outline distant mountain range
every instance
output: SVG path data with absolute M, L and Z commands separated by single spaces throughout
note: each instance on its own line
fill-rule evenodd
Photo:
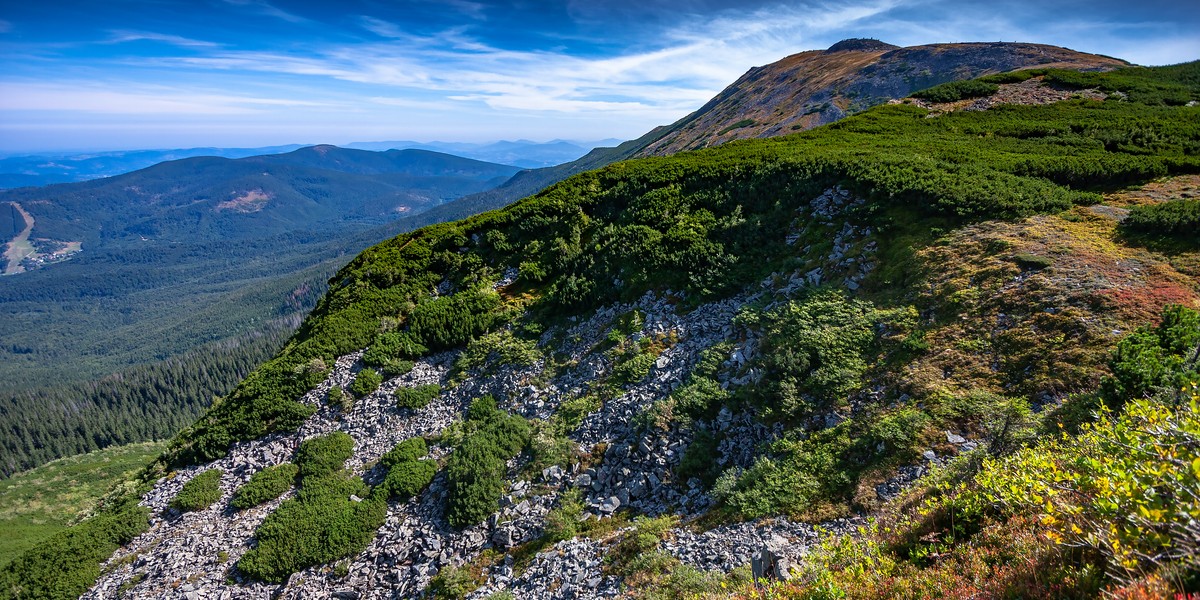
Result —
M 492 188 L 521 170 L 517 168 L 423 150 L 368 151 L 315 145 L 280 154 L 241 158 L 199 157 L 170 161 L 124 175 L 84 182 L 0 191 L 0 244 L 9 243 L 3 269 L 14 274 L 0 279 L 0 390 L 42 380 L 68 362 L 74 376 L 92 377 L 124 365 L 165 358 L 205 342 L 252 331 L 269 321 L 305 311 L 314 289 L 320 289 L 342 255 L 359 251 L 392 233 L 369 231 L 468 194 Z
M 232 159 L 289 152 L 308 146 L 304 144 L 287 145 L 255 148 L 223 148 L 207 147 L 183 149 L 40 153 L 0 157 L 0 189 L 78 182 L 128 173 L 163 162 L 195 157 L 219 157 Z M 527 168 L 540 168 L 572 161 L 586 154 L 592 147 L 617 145 L 621 140 L 608 139 L 593 142 L 557 140 L 542 143 L 524 140 L 485 143 L 400 141 L 356 142 L 342 146 L 353 149 L 379 151 L 394 149 L 424 149 L 484 161 Z

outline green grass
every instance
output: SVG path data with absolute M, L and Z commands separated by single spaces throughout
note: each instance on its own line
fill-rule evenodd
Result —
M 18 555 L 66 527 L 69 521 L 80 512 L 87 509 L 106 492 L 111 485 L 122 480 L 147 463 L 163 450 L 165 442 L 148 442 L 111 448 L 86 454 L 60 459 L 0 481 L 0 532 L 0 565 L 6 564 Z

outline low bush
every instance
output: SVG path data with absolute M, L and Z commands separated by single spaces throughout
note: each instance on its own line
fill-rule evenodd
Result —
M 412 387 L 400 387 L 395 390 L 394 395 L 396 401 L 397 407 L 418 410 L 426 406 L 441 393 L 441 387 L 436 384 L 429 384 Z
M 1180 199 L 1159 203 L 1134 206 L 1122 224 L 1123 229 L 1135 232 L 1156 235 L 1162 234 L 1189 237 L 1194 241 L 1200 229 L 1200 199 Z
M 295 461 L 300 477 L 304 478 L 325 476 L 341 470 L 346 460 L 352 456 L 355 442 L 351 436 L 341 431 L 336 431 L 327 435 L 306 440 L 300 444 Z
M 643 381 L 649 374 L 657 359 L 657 355 L 649 352 L 640 352 L 620 361 L 614 366 L 612 374 L 612 382 L 616 385 L 628 385 Z
M 716 462 L 718 443 L 717 437 L 705 429 L 698 429 L 694 431 L 693 439 L 684 452 L 676 471 L 679 477 L 679 484 L 685 484 L 690 478 L 697 478 L 710 487 L 720 472 Z
M 531 366 L 543 357 L 535 341 L 519 339 L 509 329 L 484 335 L 470 341 L 456 360 L 454 366 L 455 373 L 460 375 L 472 369 L 483 368 L 490 370 L 506 365 L 519 366 Z
M 402 462 L 390 467 L 384 480 L 379 487 L 379 493 L 388 498 L 393 498 L 405 501 L 415 496 L 428 486 L 436 474 L 437 468 L 436 463 L 431 460 L 413 460 Z
M 428 448 L 424 438 L 411 438 L 401 442 L 380 458 L 379 465 L 387 470 L 384 480 L 372 491 L 377 497 L 385 499 L 393 498 L 405 501 L 416 495 L 431 482 L 436 473 L 437 467 L 435 461 L 423 459 L 428 455 Z
M 93 517 L 55 534 L 0 568 L 0 594 L 13 598 L 48 599 L 67 599 L 80 597 L 94 584 L 101 573 L 101 564 L 120 547 L 132 541 L 135 537 L 148 529 L 149 508 L 138 506 L 136 499 L 125 503 L 113 510 Z
M 987 81 L 967 80 L 946 83 L 912 94 L 913 97 L 924 99 L 931 102 L 940 103 L 952 102 L 964 99 L 989 96 L 999 91 L 999 85 Z
M 237 490 L 230 504 L 234 508 L 240 510 L 247 509 L 277 498 L 293 486 L 299 469 L 295 464 L 285 463 L 279 465 L 268 467 L 256 473 L 244 484 Z
M 1141 327 L 1120 341 L 1109 364 L 1112 375 L 1104 379 L 1101 385 L 1101 395 L 1110 407 L 1116 408 L 1128 399 L 1143 398 L 1160 391 L 1181 389 L 1188 383 L 1200 380 L 1200 365 L 1196 364 L 1196 350 L 1200 345 L 1200 313 L 1186 307 L 1176 305 L 1165 308 L 1160 324 L 1156 327 Z
M 414 308 L 410 317 L 410 332 L 424 345 L 433 350 L 444 350 L 465 344 L 473 338 L 484 334 L 498 322 L 499 318 L 494 312 L 500 305 L 499 295 L 490 289 L 472 289 L 463 291 L 450 296 L 442 297 L 420 303 Z
M 327 394 L 327 400 L 330 405 L 339 406 L 344 406 L 345 398 L 344 390 L 338 386 L 332 386 Z
M 412 360 L 423 356 L 428 350 L 415 336 L 407 332 L 397 332 L 393 331 L 378 334 L 363 356 L 363 362 L 368 365 L 381 367 L 397 361 Z
M 379 463 L 388 469 L 402 463 L 420 460 L 428 455 L 428 447 L 424 439 L 419 437 L 415 437 L 402 441 L 386 453 L 380 458 Z
M 370 488 L 360 479 L 345 471 L 304 477 L 296 497 L 283 502 L 255 531 L 256 545 L 237 562 L 238 571 L 250 577 L 272 583 L 285 582 L 291 574 L 312 566 L 331 562 L 361 552 L 374 537 L 386 518 L 387 506 L 384 500 L 371 497 Z
M 174 508 L 183 512 L 191 512 L 205 509 L 221 498 L 220 481 L 224 471 L 217 469 L 210 469 L 200 473 L 184 484 L 170 504 Z
M 563 492 L 558 499 L 558 505 L 547 513 L 544 526 L 545 534 L 549 543 L 572 539 L 578 535 L 585 506 L 582 491 L 577 488 L 572 488 Z
M 499 508 L 499 499 L 502 493 L 507 461 L 523 449 L 529 442 L 530 428 L 526 420 L 518 415 L 511 415 L 499 409 L 491 396 L 484 396 L 473 401 L 468 409 L 464 435 L 460 444 L 451 455 L 446 468 L 448 488 L 446 516 L 451 525 L 460 528 L 481 522 Z
M 763 380 L 752 392 L 769 418 L 795 420 L 837 405 L 862 383 L 871 359 L 882 350 L 884 341 L 899 340 L 916 325 L 916 311 L 911 307 L 880 309 L 866 301 L 848 298 L 843 292 L 826 290 L 815 292 L 762 313 L 751 311 L 743 312 L 737 319 L 746 326 L 760 328 L 764 335 L 757 361 L 767 371 Z
M 363 368 L 356 376 L 350 387 L 350 391 L 357 397 L 364 397 L 377 390 L 383 380 L 381 375 L 373 369 L 367 368 Z

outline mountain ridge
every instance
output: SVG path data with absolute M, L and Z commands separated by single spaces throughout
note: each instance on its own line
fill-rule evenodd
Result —
M 855 112 L 949 81 L 969 79 L 990 73 L 1033 67 L 1112 68 L 1130 65 L 1126 61 L 1039 44 L 993 43 L 937 44 L 902 48 L 876 40 L 851 39 L 836 43 L 827 50 L 813 50 L 791 55 L 764 67 L 754 67 L 691 114 L 671 124 L 656 127 L 640 137 L 611 148 L 597 148 L 574 162 L 522 172 L 497 188 L 461 199 L 461 203 L 494 210 L 572 175 L 619 161 L 637 157 L 667 155 L 682 151 L 714 146 L 731 140 L 786 135 L 835 121 Z M 959 55 L 953 60 L 947 60 L 928 76 L 912 77 L 905 72 L 887 71 L 902 68 L 909 57 L 927 61 L 931 69 L 938 66 L 925 53 Z M 756 84 L 774 93 L 771 100 L 756 108 L 753 95 L 742 89 Z M 963 63 L 962 57 L 982 47 L 983 51 L 976 64 Z M 834 93 L 834 86 L 852 87 L 855 94 Z M 811 88 L 807 77 L 819 84 Z M 951 70 L 945 69 L 945 63 L 957 67 Z M 763 112 L 771 112 L 771 118 L 764 118 Z

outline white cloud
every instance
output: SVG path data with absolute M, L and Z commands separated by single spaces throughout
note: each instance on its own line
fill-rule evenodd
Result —
M 61 111 L 85 113 L 152 115 L 242 115 L 263 112 L 269 108 L 322 106 L 322 103 L 285 99 L 230 95 L 215 93 L 194 93 L 168 89 L 137 89 L 118 85 L 102 87 L 81 82 L 70 83 L 0 82 L 0 111 Z
M 290 23 L 301 23 L 308 22 L 310 20 L 281 9 L 264 0 L 224 0 L 225 3 L 235 6 L 242 7 L 247 7 L 260 14 L 280 19 Z
M 879 0 L 850 7 L 831 4 L 801 9 L 776 7 L 737 17 L 729 15 L 710 20 L 686 19 L 679 26 L 661 33 L 655 46 L 611 57 L 583 58 L 559 52 L 505 50 L 480 42 L 461 27 L 430 36 L 411 35 L 393 23 L 368 16 L 359 17 L 361 27 L 386 38 L 387 42 L 319 47 L 306 57 L 272 52 L 213 52 L 204 56 L 167 59 L 167 64 L 203 69 L 260 72 L 331 78 L 358 84 L 396 88 L 396 92 L 376 96 L 394 98 L 406 92 L 438 92 L 451 101 L 484 103 L 496 110 L 545 111 L 568 113 L 619 112 L 651 118 L 676 118 L 693 110 L 752 66 L 768 63 L 798 50 L 808 37 L 832 29 L 842 28 L 895 7 L 899 0 Z
M 112 37 L 105 43 L 120 43 L 145 40 L 161 42 L 183 47 L 200 48 L 214 48 L 220 46 L 216 43 L 174 35 L 151 32 L 120 30 L 114 30 L 110 32 Z

